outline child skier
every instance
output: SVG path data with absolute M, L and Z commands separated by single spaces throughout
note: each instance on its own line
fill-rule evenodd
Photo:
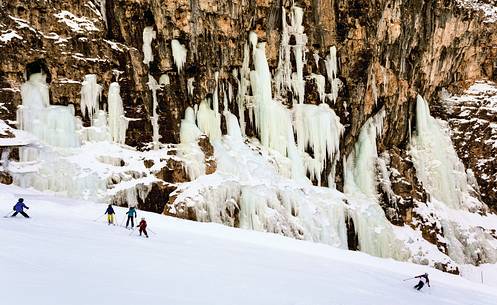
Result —
M 17 202 L 13 208 L 14 212 L 15 211 L 11 216 L 12 217 L 14 217 L 19 213 L 25 217 L 26 218 L 30 218 L 23 210 L 24 208 L 29 209 L 23 202 L 23 198 L 19 198 L 18 202 Z
M 136 227 L 139 227 L 139 232 L 140 236 L 141 236 L 143 232 L 148 239 L 148 235 L 146 230 L 147 224 L 145 220 L 146 219 L 142 217 L 140 222 L 138 226 Z
M 413 277 L 415 278 L 419 278 L 420 280 L 418 284 L 413 287 L 414 288 L 418 290 L 418 291 L 422 289 L 422 287 L 426 284 L 429 286 L 427 287 L 431 287 L 429 282 L 428 273 L 427 273 Z
M 133 213 L 135 219 L 137 217 L 137 213 L 135 207 L 130 207 L 127 213 L 126 212 L 127 216 L 126 227 L 127 229 L 129 224 L 131 221 L 131 228 L 135 227 L 134 226 Z
M 108 223 L 109 224 L 107 225 L 114 224 L 114 218 L 115 212 L 111 204 L 109 204 L 107 209 L 104 215 L 107 214 Z

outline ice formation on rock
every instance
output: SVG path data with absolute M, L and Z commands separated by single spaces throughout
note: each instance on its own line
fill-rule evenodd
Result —
M 349 216 L 352 218 L 358 238 L 360 250 L 373 255 L 383 257 L 390 257 L 401 260 L 406 260 L 410 254 L 408 250 L 404 248 L 401 241 L 396 237 L 393 226 L 386 218 L 383 210 L 378 203 L 378 194 L 377 189 L 378 183 L 376 178 L 378 157 L 376 141 L 383 129 L 383 122 L 386 110 L 382 109 L 365 123 L 361 129 L 359 137 L 353 151 L 344 162 L 344 192 L 353 198 L 349 212 Z
M 303 154 L 308 147 L 312 149 L 313 157 L 306 155 L 304 161 L 306 171 L 310 173 L 310 178 L 317 181 L 321 186 L 321 175 L 325 166 L 326 160 L 334 160 L 335 156 L 338 158 L 340 138 L 343 132 L 344 128 L 341 124 L 339 118 L 327 104 L 323 103 L 318 106 L 307 104 L 302 104 L 294 105 L 295 125 L 298 147 Z
M 336 51 L 336 47 L 332 46 L 331 48 L 330 46 L 330 53 L 326 57 L 325 63 L 328 81 L 330 82 L 331 86 L 330 100 L 331 100 L 335 103 L 338 96 L 338 93 L 341 82 L 338 77 L 338 68 Z
M 281 94 L 283 90 L 292 90 L 297 99 L 298 103 L 304 103 L 305 83 L 303 69 L 306 60 L 305 56 L 307 40 L 306 34 L 304 34 L 303 17 L 303 9 L 293 5 L 290 15 L 291 24 L 289 26 L 286 21 L 287 16 L 285 8 L 282 8 L 282 31 L 279 57 L 278 68 L 275 77 L 277 95 Z M 295 72 L 293 72 L 291 61 L 291 54 L 293 50 L 294 60 L 295 58 Z M 296 44 L 290 45 L 290 38 L 293 36 Z
M 383 127 L 383 122 L 385 115 L 385 110 L 383 109 L 374 116 L 367 120 L 361 129 L 358 140 L 355 145 L 354 151 L 349 155 L 346 161 L 346 168 L 344 169 L 345 179 L 344 189 L 346 193 L 361 193 L 365 195 L 371 200 L 375 202 L 378 200 L 376 173 L 376 164 L 378 156 L 376 141 L 377 137 L 381 134 Z
M 147 84 L 152 92 L 153 103 L 152 104 L 152 115 L 151 120 L 153 132 L 153 138 L 152 136 L 153 143 L 153 147 L 154 149 L 158 149 L 160 144 L 159 141 L 161 137 L 159 133 L 159 127 L 158 120 L 159 118 L 157 112 L 158 103 L 157 98 L 157 90 L 161 88 L 160 87 L 156 80 L 149 73 L 149 80 Z
M 211 141 L 215 141 L 221 138 L 222 135 L 221 130 L 221 118 L 218 112 L 217 112 L 210 107 L 208 100 L 203 100 L 200 104 L 198 108 L 197 115 L 197 125 L 200 130 L 208 136 Z
M 170 85 L 170 79 L 168 75 L 166 74 L 162 74 L 159 79 L 159 85 L 162 86 L 166 86 Z
M 104 22 L 107 27 L 108 25 L 106 10 L 106 0 L 100 0 L 100 13 Z
M 108 120 L 109 128 L 113 141 L 120 144 L 124 144 L 126 137 L 126 131 L 128 126 L 128 122 L 125 117 L 124 114 L 123 102 L 120 95 L 120 85 L 116 82 L 112 82 L 109 87 L 108 100 L 108 104 L 109 118 Z
M 88 74 L 87 76 L 86 74 L 82 83 L 80 105 L 83 116 L 87 115 L 91 120 L 95 112 L 99 111 L 99 103 L 101 96 L 102 88 L 97 82 L 97 76 L 93 74 Z
M 250 72 L 250 80 L 253 94 L 254 104 L 254 114 L 255 124 L 262 144 L 267 147 L 274 149 L 284 155 L 287 153 L 289 125 L 291 127 L 291 119 L 289 110 L 278 101 L 273 100 L 271 88 L 271 75 L 267 61 L 265 51 L 265 42 L 257 43 L 257 37 L 253 31 L 251 34 L 251 42 L 253 53 L 253 59 L 255 70 Z
M 187 80 L 187 89 L 189 96 L 193 96 L 195 86 L 194 85 L 194 81 L 196 80 L 192 77 Z
M 17 112 L 19 129 L 27 131 L 33 134 L 44 143 L 55 146 L 62 147 L 76 147 L 80 145 L 79 140 L 76 130 L 76 121 L 74 115 L 75 111 L 73 105 L 65 106 L 51 106 L 49 103 L 49 92 L 45 74 L 39 73 L 31 74 L 28 81 L 21 86 L 21 95 L 23 103 L 19 108 Z
M 443 239 L 447 243 L 449 256 L 459 263 L 473 264 L 488 263 L 493 263 L 497 261 L 496 251 L 497 246 L 485 228 L 486 225 L 482 224 L 475 226 L 468 225 L 468 216 L 462 217 L 462 213 L 468 211 L 477 212 L 486 210 L 486 206 L 475 197 L 476 192 L 472 186 L 467 182 L 472 180 L 468 175 L 452 144 L 446 123 L 431 116 L 428 103 L 418 94 L 416 106 L 416 130 L 411 139 L 410 150 L 417 175 L 430 195 L 430 201 L 425 204 L 419 204 L 415 211 L 426 220 L 436 215 L 444 234 Z
M 196 179 L 205 173 L 204 154 L 197 143 L 198 138 L 202 135 L 202 131 L 197 127 L 196 123 L 195 112 L 191 107 L 188 107 L 185 112 L 184 119 L 182 119 L 180 129 L 180 146 L 179 144 L 177 155 L 185 159 L 186 160 L 185 169 L 191 181 Z
M 179 42 L 178 40 L 174 39 L 171 42 L 172 53 L 175 65 L 176 65 L 178 73 L 180 73 L 183 68 L 184 64 L 186 63 L 187 51 L 186 47 Z
M 432 196 L 453 208 L 479 209 L 482 205 L 476 200 L 471 198 L 468 192 L 472 190 L 468 183 L 468 178 L 464 166 L 458 156 L 452 144 L 450 137 L 445 131 L 449 129 L 443 121 L 437 120 L 430 115 L 429 107 L 427 102 L 418 94 L 416 106 L 416 131 L 411 140 L 411 146 L 410 150 L 416 170 L 418 178 L 422 181 L 424 186 Z
M 151 44 L 152 42 L 156 37 L 156 33 L 153 28 L 152 26 L 149 26 L 144 28 L 143 33 L 143 52 L 144 56 L 143 63 L 147 65 L 154 60 Z

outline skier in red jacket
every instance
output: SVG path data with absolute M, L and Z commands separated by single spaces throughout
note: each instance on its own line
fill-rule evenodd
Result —
M 146 230 L 147 224 L 145 220 L 146 219 L 142 217 L 140 223 L 136 226 L 139 227 L 139 232 L 140 236 L 141 236 L 143 232 L 148 239 L 148 235 Z

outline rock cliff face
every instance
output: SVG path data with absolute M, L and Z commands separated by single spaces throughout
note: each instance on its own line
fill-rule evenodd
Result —
M 290 10 L 290 4 L 283 1 L 135 1 L 131 0 L 81 1 L 27 1 L 17 0 L 2 2 L 1 25 L 4 38 L 1 44 L 2 52 L 0 59 L 2 83 L 0 97 L 4 102 L 2 118 L 13 120 L 16 107 L 21 103 L 19 89 L 30 64 L 38 62 L 47 68 L 51 79 L 51 96 L 54 104 L 74 104 L 79 114 L 80 85 L 85 74 L 96 74 L 105 89 L 118 74 L 127 117 L 139 119 L 131 121 L 126 140 L 128 145 L 139 146 L 151 141 L 152 127 L 150 122 L 152 99 L 148 84 L 148 73 L 158 80 L 163 73 L 169 76 L 170 84 L 158 93 L 160 135 L 164 143 L 178 143 L 180 120 L 187 106 L 193 106 L 213 92 L 216 84 L 214 77 L 219 70 L 220 83 L 237 85 L 231 72 L 243 64 L 243 49 L 250 31 L 255 31 L 260 39 L 267 42 L 266 50 L 270 68 L 276 69 L 282 28 L 282 9 Z M 425 2 L 399 1 L 335 1 L 302 1 L 299 5 L 304 8 L 303 26 L 307 35 L 307 63 L 303 76 L 313 73 L 326 74 L 325 66 L 313 64 L 311 58 L 316 53 L 325 58 L 331 46 L 337 46 L 342 86 L 336 102 L 332 106 L 346 127 L 343 139 L 342 154 L 350 152 L 365 121 L 383 106 L 387 108 L 386 131 L 380 145 L 381 150 L 397 147 L 404 148 L 409 134 L 416 94 L 421 94 L 430 101 L 443 86 L 458 91 L 479 78 L 495 79 L 496 36 L 494 23 L 486 23 L 482 12 L 465 8 L 456 1 L 431 1 Z M 149 67 L 143 63 L 143 29 L 150 25 L 157 33 L 151 45 L 154 60 Z M 174 38 L 188 49 L 184 69 L 177 73 L 170 44 Z M 306 103 L 318 103 L 312 79 L 306 79 Z M 193 94 L 188 93 L 188 79 L 193 79 Z M 102 96 L 105 103 L 107 89 Z
M 125 115 L 129 120 L 125 143 L 141 150 L 153 141 L 154 92 L 150 86 L 152 77 L 161 85 L 156 91 L 159 134 L 161 143 L 179 143 L 181 122 L 187 108 L 197 106 L 206 99 L 230 100 L 219 105 L 219 113 L 227 109 L 246 122 L 241 133 L 249 137 L 259 135 L 259 130 L 250 119 L 251 102 L 242 105 L 230 101 L 241 95 L 255 95 L 255 92 L 240 92 L 243 66 L 254 70 L 254 60 L 246 59 L 251 32 L 256 33 L 258 40 L 264 42 L 269 69 L 274 73 L 279 69 L 285 43 L 294 49 L 303 43 L 305 61 L 301 68 L 305 104 L 317 105 L 324 101 L 335 112 L 344 128 L 337 156 L 347 156 L 354 151 L 364 125 L 371 118 L 384 110 L 383 131 L 377 140 L 379 160 L 375 166 L 381 205 L 388 220 L 395 225 L 409 224 L 422 229 L 425 238 L 447 251 L 445 243 L 436 237 L 442 230 L 434 224 L 426 224 L 415 210 L 418 203 L 427 202 L 429 195 L 418 178 L 408 150 L 411 135 L 416 129 L 416 98 L 418 94 L 437 106 L 442 88 L 459 95 L 477 80 L 497 81 L 497 28 L 494 3 L 460 0 L 409 1 L 405 0 L 312 0 L 294 1 L 302 10 L 302 15 L 292 9 L 293 1 L 275 0 L 247 0 L 225 1 L 203 0 L 92 0 L 64 1 L 0 0 L 0 118 L 14 125 L 16 109 L 21 103 L 20 86 L 30 74 L 43 71 L 48 75 L 52 105 L 73 105 L 86 126 L 90 126 L 90 119 L 81 112 L 81 84 L 86 74 L 95 74 L 103 87 L 102 108 L 107 108 L 109 83 L 116 81 L 120 83 Z M 472 169 L 479 186 L 477 197 L 496 211 L 495 149 L 480 149 L 479 135 L 463 139 L 457 131 L 454 135 L 457 150 L 466 167 Z M 178 184 L 192 179 L 177 159 L 169 158 L 166 165 L 154 173 L 162 182 L 153 185 L 147 197 L 139 200 L 140 207 L 161 212 L 166 202 L 172 206 L 176 197 L 168 197 Z M 344 190 L 346 159 L 338 158 L 325 160 L 324 169 L 312 182 Z M 456 131 L 467 125 L 452 122 L 461 112 L 445 112 L 449 108 L 464 109 L 449 99 L 443 104 L 448 108 L 434 107 L 434 115 L 447 120 Z M 205 159 L 205 174 L 217 172 L 212 145 L 204 137 L 198 141 Z M 299 89 L 281 90 L 273 82 L 274 98 L 291 108 Z M 166 213 L 197 220 L 202 219 L 183 203 L 183 207 L 166 208 Z M 339 75 L 329 78 L 330 47 L 336 47 Z M 240 206 L 229 207 L 228 224 L 240 226 Z M 488 123 L 495 122 L 495 112 L 471 111 L 473 117 L 485 116 Z M 222 134 L 227 134 L 229 122 L 221 117 Z M 292 67 L 298 66 L 299 58 L 292 54 L 288 58 Z M 287 42 L 283 41 L 288 25 L 293 26 Z M 304 236 L 304 231 L 298 228 L 289 235 Z M 324 99 L 319 94 L 323 92 L 333 95 Z M 481 159 L 493 159 L 483 167 Z M 309 148 L 305 149 L 310 155 L 317 154 Z M 355 227 L 350 217 L 348 227 Z M 489 134 L 483 126 L 480 132 Z

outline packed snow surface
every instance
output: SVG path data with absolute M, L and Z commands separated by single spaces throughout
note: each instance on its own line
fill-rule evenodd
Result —
M 136 231 L 129 231 L 119 226 L 107 226 L 102 218 L 96 219 L 105 212 L 106 205 L 55 197 L 11 186 L 0 185 L 0 212 L 4 215 L 10 212 L 17 198 L 22 196 L 29 207 L 30 219 L 18 218 L 0 218 L 0 238 L 2 245 L 0 256 L 0 287 L 5 288 L 1 303 L 22 305 L 85 304 L 174 304 L 259 305 L 298 304 L 302 305 L 371 304 L 430 304 L 493 305 L 497 303 L 497 292 L 493 288 L 422 266 L 373 257 L 362 253 L 337 249 L 329 246 L 290 239 L 280 236 L 230 228 L 216 224 L 191 222 L 140 211 L 137 217 L 147 217 L 150 239 L 139 237 Z M 403 280 L 424 272 L 430 273 L 431 287 L 418 292 L 412 289 L 415 280 Z M 125 210 L 116 207 L 118 224 L 122 222 Z

